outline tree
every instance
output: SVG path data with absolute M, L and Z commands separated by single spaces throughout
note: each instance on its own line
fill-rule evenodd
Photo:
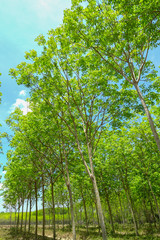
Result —
M 91 62 L 83 60 L 83 52 L 77 49 L 67 49 L 68 42 L 64 42 L 63 30 L 57 29 L 57 36 L 55 32 L 55 37 L 57 37 L 57 43 L 53 36 L 53 32 L 51 31 L 49 40 L 47 44 L 49 45 L 48 49 L 44 46 L 45 52 L 38 58 L 33 50 L 27 54 L 27 58 L 33 58 L 34 62 L 33 65 L 24 63 L 20 64 L 17 71 L 11 70 L 14 76 L 17 76 L 17 81 L 31 87 L 33 91 L 32 94 L 32 101 L 38 100 L 43 107 L 44 112 L 52 111 L 52 118 L 56 118 L 57 123 L 61 136 L 62 151 L 65 161 L 66 161 L 66 154 L 64 150 L 65 143 L 63 138 L 64 134 L 61 125 L 65 125 L 74 139 L 82 160 L 90 177 L 94 188 L 97 204 L 99 218 L 102 229 L 103 239 L 106 239 L 105 227 L 102 210 L 99 194 L 94 173 L 93 156 L 97 146 L 103 126 L 107 120 L 106 113 L 107 106 L 106 101 L 110 99 L 111 92 L 115 93 L 110 86 L 105 96 L 101 95 L 101 88 L 97 90 L 97 86 L 93 86 L 92 83 L 86 81 L 91 78 L 91 73 L 96 79 L 102 71 L 95 72 L 92 73 L 95 63 L 97 66 L 98 62 Z M 44 40 L 42 36 L 37 39 L 40 45 Z M 32 70 L 32 77 L 30 78 L 27 74 Z M 42 79 L 38 77 L 40 72 L 43 76 Z M 54 59 L 55 63 L 53 65 L 53 52 L 54 54 Z M 86 151 L 88 155 L 85 160 L 85 155 Z M 60 43 L 62 48 L 57 48 Z M 53 49 L 54 44 L 58 46 Z M 51 77 L 46 78 L 45 74 Z M 67 167 L 67 161 L 64 166 Z M 48 84 L 46 84 L 48 78 Z M 66 68 L 66 66 L 71 66 Z
M 57 128 L 56 123 L 51 125 L 46 128 L 46 121 L 50 120 L 51 115 L 43 116 L 39 111 L 44 107 L 42 103 L 41 105 L 33 108 L 33 111 L 26 116 L 22 116 L 20 110 L 18 109 L 13 113 L 12 113 L 7 121 L 10 125 L 15 134 L 14 138 L 12 139 L 11 144 L 17 148 L 19 146 L 18 141 L 22 144 L 23 141 L 23 147 L 27 152 L 31 152 L 33 155 L 29 158 L 35 169 L 38 175 L 35 181 L 35 189 L 36 207 L 37 205 L 37 196 L 40 182 L 42 182 L 43 189 L 42 191 L 43 201 L 42 199 L 43 207 L 43 238 L 45 234 L 45 220 L 44 197 L 44 177 L 49 178 L 49 181 L 53 190 L 53 185 L 55 181 L 59 176 L 59 172 L 63 173 L 64 178 L 69 192 L 70 201 L 73 232 L 74 239 L 76 235 L 75 230 L 74 211 L 72 195 L 67 158 L 69 154 L 69 138 L 67 139 L 67 143 L 68 144 L 64 143 L 64 138 L 60 129 L 58 133 L 55 132 Z M 36 229 L 35 234 L 37 237 L 37 227 L 38 223 L 37 212 L 37 206 L 36 208 Z M 55 237 L 55 221 L 54 223 L 54 239 Z M 53 204 L 54 206 L 54 201 L 52 198 Z M 56 174 L 55 179 L 53 178 Z M 52 160 L 56 159 L 56 161 Z M 53 191 L 52 195 L 53 198 Z M 39 116 L 39 118 L 36 117 Z
M 109 216 L 113 233 L 115 229 L 115 222 L 119 217 L 133 221 L 136 233 L 138 236 L 138 210 L 141 203 L 145 206 L 149 204 L 140 193 L 136 195 L 135 185 L 139 182 L 143 191 L 148 190 L 146 195 L 149 200 L 154 215 L 156 209 L 159 215 L 158 186 L 154 183 L 160 176 L 153 173 L 158 160 L 159 152 L 156 148 L 148 126 L 145 128 L 146 121 L 142 119 L 143 109 L 140 105 L 140 100 L 146 112 L 155 139 L 158 147 L 159 138 L 148 108 L 158 101 L 159 92 L 158 87 L 158 78 L 153 66 L 147 59 L 149 47 L 157 47 L 158 19 L 159 10 L 152 24 L 154 28 L 153 34 L 150 28 L 150 23 L 144 28 L 147 20 L 141 11 L 137 10 L 134 0 L 130 10 L 125 1 L 103 1 L 97 5 L 96 0 L 88 0 L 86 6 L 83 1 L 72 1 L 73 5 L 71 10 L 66 11 L 63 25 L 55 30 L 48 31 L 48 41 L 41 34 L 36 40 L 42 48 L 42 52 L 38 54 L 34 49 L 25 54 L 26 61 L 18 65 L 16 69 L 11 69 L 10 74 L 16 79 L 18 84 L 23 84 L 30 89 L 30 105 L 31 111 L 24 117 L 18 109 L 11 115 L 8 121 L 14 131 L 14 136 L 10 144 L 14 148 L 12 166 L 15 162 L 21 166 L 27 158 L 27 168 L 31 165 L 35 175 L 32 192 L 35 196 L 37 206 L 38 193 L 42 196 L 43 204 L 43 238 L 45 234 L 45 197 L 46 189 L 50 188 L 53 211 L 53 219 L 55 219 L 55 200 L 54 195 L 59 184 L 63 186 L 65 181 L 68 192 L 72 223 L 73 240 L 76 239 L 75 222 L 76 207 L 84 211 L 86 227 L 88 232 L 88 213 L 85 186 L 87 186 L 90 202 L 94 202 L 101 227 L 103 240 L 107 240 L 105 218 Z M 31 183 L 29 176 L 25 185 L 26 192 L 21 190 L 21 186 L 17 191 L 17 201 L 20 206 L 24 199 Z M 63 187 L 59 190 L 60 202 L 64 207 L 65 203 L 64 198 L 65 191 Z M 123 217 L 122 201 L 125 206 L 128 217 Z M 152 20 L 155 13 L 155 1 L 149 6 L 153 9 Z M 146 84 L 139 85 L 140 81 L 146 79 L 150 81 Z M 140 123 L 132 119 L 135 115 L 139 117 Z M 21 177 L 17 173 L 15 181 L 20 181 Z M 148 12 L 148 6 L 142 2 L 144 9 Z M 37 230 L 38 218 L 36 217 L 36 237 L 37 239 Z M 106 204 L 109 214 L 105 214 Z M 148 33 L 151 33 L 151 39 L 148 40 Z M 159 111 L 154 111 L 156 117 Z M 55 238 L 55 226 L 53 238 Z M 138 93 L 140 99 L 136 98 Z M 152 167 L 148 171 L 148 166 Z M 36 206 L 36 216 L 38 211 Z M 79 200 L 75 203 L 75 199 Z
M 107 76 L 104 70 L 106 68 L 102 62 L 101 64 L 93 52 L 86 56 L 82 47 L 71 45 L 63 27 L 49 31 L 49 38 L 47 42 L 43 36 L 39 36 L 36 40 L 38 44 L 43 46 L 43 51 L 39 57 L 36 51 L 32 50 L 26 54 L 25 58 L 33 63 L 28 63 L 24 62 L 18 65 L 16 69 L 11 69 L 10 74 L 16 79 L 18 84 L 23 84 L 31 89 L 31 102 L 36 105 L 38 104 L 45 114 L 50 116 L 53 121 L 59 126 L 61 145 L 66 146 L 64 136 L 71 135 L 74 140 L 74 145 L 78 150 L 82 161 L 93 185 L 95 193 L 99 218 L 103 234 L 103 238 L 106 238 L 105 226 L 99 193 L 94 172 L 94 159 L 99 140 L 104 127 L 107 121 L 114 127 L 119 125 L 121 119 L 125 119 L 132 115 L 128 110 L 130 101 L 126 101 L 135 93 L 132 92 L 124 99 L 124 91 L 119 91 L 118 86 L 109 82 L 113 77 Z M 63 157 L 66 161 L 66 153 L 62 146 Z M 125 100 L 125 112 L 122 104 Z M 65 167 L 68 165 L 65 162 Z
M 135 89 L 145 112 L 158 148 L 160 152 L 160 141 L 153 119 L 150 114 L 149 107 L 160 96 L 155 92 L 151 96 L 150 91 L 154 91 L 155 87 L 154 80 L 156 77 L 156 72 L 153 65 L 150 60 L 147 60 L 149 50 L 155 48 L 159 45 L 159 41 L 160 11 L 160 3 L 155 0 L 151 2 L 147 1 L 144 2 L 137 0 L 129 2 L 125 0 L 120 2 L 115 0 L 104 1 L 88 0 L 86 5 L 83 0 L 79 1 L 72 1 L 72 9 L 65 12 L 64 23 L 65 29 L 69 36 L 71 43 L 83 47 L 86 55 L 92 52 L 105 64 L 107 69 L 106 73 L 119 79 L 119 84 L 124 88 Z M 145 84 L 140 82 L 145 81 Z

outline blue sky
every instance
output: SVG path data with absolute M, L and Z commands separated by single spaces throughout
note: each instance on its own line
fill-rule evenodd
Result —
M 37 49 L 37 46 L 34 40 L 39 34 L 47 35 L 48 30 L 55 28 L 62 23 L 64 9 L 70 8 L 71 4 L 71 0 L 2 0 L 0 8 L 0 71 L 2 75 L 0 78 L 2 85 L 0 91 L 3 95 L 2 98 L 2 102 L 0 106 L 0 122 L 2 125 L 1 132 L 8 131 L 8 129 L 5 123 L 5 119 L 9 116 L 9 113 L 13 110 L 15 106 L 22 106 L 25 112 L 26 104 L 25 100 L 27 96 L 27 92 L 23 86 L 18 86 L 15 81 L 8 74 L 10 68 L 14 68 L 18 64 L 24 60 L 24 55 L 25 51 L 32 49 Z M 3 141 L 3 145 L 4 155 L 0 154 L 0 164 L 1 162 L 4 166 L 6 162 L 6 157 L 5 155 L 8 149 L 8 145 L 7 140 Z M 1 167 L 0 172 L 2 176 L 1 182 L 3 182 L 4 174 Z M 0 211 L 2 211 L 2 199 L 0 199 Z

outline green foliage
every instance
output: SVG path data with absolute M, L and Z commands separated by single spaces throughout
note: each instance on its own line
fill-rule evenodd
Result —
M 65 11 L 64 21 L 61 27 L 49 31 L 47 40 L 43 35 L 38 36 L 36 41 L 43 50 L 39 53 L 34 50 L 25 53 L 26 62 L 19 63 L 16 69 L 11 69 L 10 74 L 19 84 L 23 84 L 30 89 L 30 112 L 23 116 L 21 109 L 17 109 L 8 117 L 7 122 L 14 134 L 10 142 L 11 149 L 7 154 L 8 162 L 7 162 L 4 186 L 4 200 L 6 205 L 14 209 L 20 208 L 24 200 L 31 198 L 33 204 L 35 200 L 35 185 L 38 190 L 38 197 L 42 200 L 42 189 L 44 185 L 44 202 L 47 213 L 47 220 L 49 208 L 53 212 L 53 205 L 55 206 L 56 220 L 62 221 L 71 219 L 69 210 L 76 215 L 77 224 L 82 222 L 85 226 L 97 224 L 97 215 L 103 211 L 106 222 L 110 222 L 109 231 L 114 232 L 114 228 L 118 228 L 118 223 L 129 224 L 134 223 L 135 233 L 138 231 L 136 223 L 157 223 L 156 216 L 160 217 L 159 203 L 160 186 L 159 188 L 160 175 L 158 171 L 159 167 L 159 152 L 155 140 L 155 131 L 159 140 L 159 77 L 151 61 L 147 58 L 149 50 L 158 46 L 159 22 L 159 2 L 155 0 L 151 2 L 135 0 L 129 2 L 125 0 L 101 1 L 90 0 L 86 1 L 72 1 L 72 8 Z M 38 210 L 39 220 L 43 218 L 42 210 Z M 102 211 L 97 207 L 96 202 L 102 203 Z M 154 132 L 151 126 L 151 119 L 155 126 Z M 36 212 L 33 212 L 31 218 L 35 220 Z M 143 117 L 146 112 L 147 118 Z M 154 116 L 151 118 L 150 113 Z

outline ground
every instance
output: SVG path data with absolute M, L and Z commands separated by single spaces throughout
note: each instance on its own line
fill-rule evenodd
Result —
M 17 233 L 15 232 L 15 228 L 5 225 L 1 225 L 0 228 L 0 240 L 33 240 L 35 239 L 34 235 L 34 230 L 33 232 L 32 234 L 28 235 L 29 234 L 25 235 L 24 233 Z M 149 234 L 145 234 L 141 233 L 142 234 L 138 237 L 136 237 L 133 233 L 127 234 L 126 234 L 123 232 L 118 232 L 113 236 L 112 234 L 112 236 L 108 234 L 108 240 L 129 240 L 127 239 L 134 240 L 143 240 L 141 239 L 150 240 L 160 240 L 160 234 L 156 233 Z M 90 234 L 86 236 L 85 229 L 81 228 L 82 229 L 77 229 L 77 240 L 102 240 L 102 238 L 100 237 L 98 232 L 97 229 L 90 229 Z M 57 229 L 57 240 L 72 240 L 72 235 L 70 231 L 69 232 L 67 228 L 63 231 L 60 227 L 58 231 Z M 52 236 L 52 230 L 50 229 L 46 229 L 45 236 L 46 234 L 45 240 L 49 240 L 53 239 Z M 41 237 L 42 229 L 43 228 L 39 227 L 38 232 L 38 240 L 42 240 L 42 235 Z M 32 227 L 33 230 L 35 229 Z

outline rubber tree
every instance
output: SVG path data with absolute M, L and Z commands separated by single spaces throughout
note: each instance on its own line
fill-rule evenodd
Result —
M 59 133 L 56 133 L 57 127 L 58 122 L 55 122 L 55 125 L 49 125 L 47 129 L 45 124 L 48 124 L 48 120 L 50 120 L 50 116 L 43 116 L 39 113 L 39 109 L 43 111 L 44 105 L 42 104 L 35 109 L 35 107 L 32 112 L 26 116 L 21 116 L 21 119 L 18 114 L 18 110 L 13 113 L 8 120 L 8 122 L 14 129 L 17 123 L 13 120 L 18 119 L 18 127 L 19 133 L 25 140 L 28 145 L 27 149 L 31 151 L 33 155 L 32 162 L 34 166 L 39 172 L 42 176 L 45 172 L 47 178 L 52 178 L 52 188 L 54 182 L 52 170 L 54 166 L 58 174 L 59 169 L 63 173 L 69 193 L 70 197 L 71 211 L 73 231 L 74 239 L 76 235 L 75 232 L 74 214 L 73 207 L 72 194 L 70 182 L 69 177 L 68 162 L 67 157 L 68 153 L 64 146 L 64 140 L 61 135 L 61 140 Z M 37 192 L 37 185 L 35 181 L 35 192 Z M 43 238 L 44 234 L 45 224 L 43 224 Z M 53 155 L 56 160 L 57 161 L 53 161 Z M 36 113 L 40 115 L 38 119 Z M 54 228 L 54 238 L 55 236 L 55 227 Z M 43 218 L 45 222 L 45 219 L 43 214 Z M 53 139 L 53 133 L 54 135 L 54 142 Z M 44 199 L 44 193 L 43 195 L 43 201 Z M 37 235 L 37 229 L 36 231 L 36 237 Z M 54 143 L 54 148 L 52 147 Z M 51 135 L 48 133 L 51 132 Z M 53 121 L 53 116 L 52 119 Z M 67 141 L 68 143 L 68 138 Z M 54 225 L 55 226 L 55 222 Z
M 131 213 L 134 225 L 136 235 L 138 235 L 138 227 L 136 211 L 131 189 L 130 182 L 132 170 L 132 154 L 131 156 L 132 150 L 132 146 L 129 144 L 130 142 L 122 132 L 123 130 L 125 132 L 125 128 L 121 128 L 122 130 L 122 131 L 121 131 L 114 132 L 114 134 L 110 140 L 112 143 L 107 140 L 106 143 L 105 149 L 106 149 L 107 154 L 106 158 L 109 163 L 109 166 L 113 168 L 114 170 L 113 175 L 114 173 L 114 178 L 117 179 L 117 182 L 120 181 L 123 188 L 125 192 Z M 106 136 L 109 134 L 113 134 L 110 132 L 106 132 Z
M 144 2 L 140 1 L 133 1 L 129 4 L 127 0 L 121 1 L 116 0 L 100 1 L 93 0 L 83 1 L 84 0 L 76 1 L 73 0 L 71 9 L 65 11 L 65 14 L 63 24 L 71 44 L 83 47 L 85 54 L 87 55 L 94 52 L 97 58 L 105 64 L 106 68 L 104 71 L 111 76 L 118 79 L 120 88 L 124 89 L 127 88 L 131 90 L 135 89 L 144 111 L 147 117 L 153 135 L 158 148 L 160 152 L 160 139 L 154 122 L 154 118 L 151 115 L 149 107 L 155 103 L 155 100 L 159 98 L 156 90 L 158 85 L 156 81 L 157 74 L 153 65 L 148 56 L 149 50 L 157 47 L 159 43 L 160 11 L 160 3 L 155 0 L 151 2 L 149 0 Z
M 104 65 L 99 63 L 99 59 L 93 54 L 91 54 L 84 56 L 83 48 L 71 45 L 67 38 L 67 35 L 63 28 L 57 28 L 59 29 L 49 31 L 48 39 L 47 43 L 43 36 L 39 36 L 36 40 L 40 46 L 41 44 L 44 50 L 39 57 L 34 49 L 26 53 L 26 59 L 29 59 L 33 62 L 28 64 L 24 62 L 18 65 L 16 69 L 11 69 L 10 74 L 17 79 L 17 84 L 23 84 L 31 89 L 31 102 L 41 105 L 44 113 L 52 113 L 52 119 L 56 119 L 57 123 L 62 123 L 67 128 L 75 142 L 75 146 L 78 150 L 82 161 L 93 185 L 95 193 L 100 224 L 101 224 L 103 239 L 106 239 L 106 232 L 102 208 L 98 189 L 94 172 L 94 156 L 103 128 L 107 121 L 110 121 L 114 124 L 121 119 L 128 117 L 129 113 L 125 116 L 121 108 L 121 102 L 125 99 L 123 94 L 117 90 L 118 86 L 109 82 L 111 77 L 109 76 L 103 71 Z M 99 85 L 98 80 L 102 80 Z M 126 101 L 126 107 L 129 102 Z M 114 117 L 118 115 L 118 119 Z M 104 82 L 105 84 L 105 92 L 104 89 Z

